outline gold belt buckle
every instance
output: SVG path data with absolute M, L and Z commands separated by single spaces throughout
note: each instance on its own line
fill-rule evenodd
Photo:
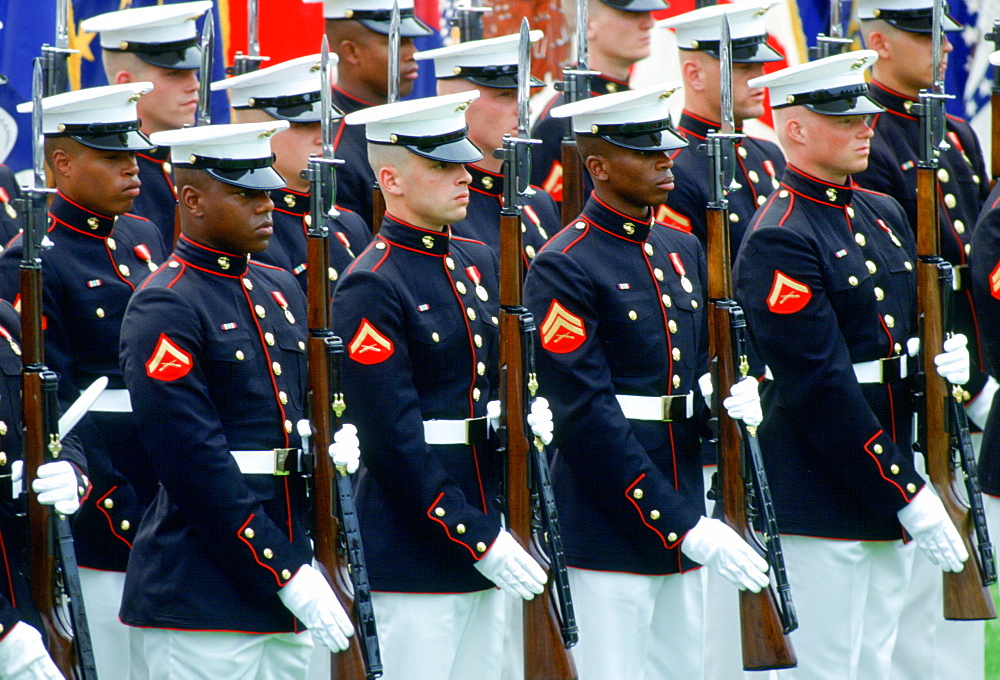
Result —
M 288 462 L 291 455 L 297 450 L 293 448 L 278 448 L 274 450 L 274 476 L 286 476 L 290 474 L 287 468 Z

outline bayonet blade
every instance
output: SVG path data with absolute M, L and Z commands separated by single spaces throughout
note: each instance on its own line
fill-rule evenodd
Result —
M 33 187 L 37 192 L 46 188 L 45 173 L 43 123 L 43 107 L 44 79 L 42 59 L 37 57 L 34 61 L 32 79 L 32 116 L 31 121 L 32 137 Z M 40 235 L 32 235 L 32 241 L 36 238 Z
M 934 0 L 932 14 L 932 58 L 933 80 L 932 91 L 937 94 L 944 94 L 944 80 L 941 71 L 942 62 L 941 57 L 941 52 L 944 12 L 944 0 Z
M 843 37 L 842 16 L 842 9 L 841 4 L 842 0 L 831 0 L 830 13 L 830 21 L 829 34 L 831 38 L 839 39 Z
M 517 88 L 518 106 L 518 138 L 528 138 L 529 107 L 531 70 L 531 41 L 528 20 L 524 16 L 521 23 L 519 37 L 518 72 Z
M 720 66 L 721 112 L 721 133 L 726 134 L 732 134 L 735 130 L 733 108 L 732 85 L 732 64 L 731 31 L 728 15 L 723 15 L 722 20 L 719 56 Z
M 252 57 L 260 57 L 258 18 L 258 4 L 257 0 L 247 0 L 248 24 L 248 55 Z
M 584 71 L 589 70 L 589 57 L 588 28 L 589 19 L 588 10 L 588 4 L 589 0 L 577 0 L 576 7 L 577 70 Z
M 213 75 L 214 51 L 214 18 L 213 13 L 210 9 L 205 16 L 205 20 L 199 44 L 202 51 L 201 58 L 201 65 L 199 75 L 199 88 L 198 107 L 195 126 L 211 125 L 211 116 L 210 85 Z
M 69 0 L 58 0 L 56 14 L 56 27 L 55 46 L 60 49 L 68 49 L 69 45 L 68 25 L 69 9 Z
M 389 71 L 388 78 L 387 103 L 396 103 L 399 98 L 399 59 L 401 36 L 401 19 L 398 2 L 394 0 L 391 16 L 388 40 L 388 65 Z
M 324 33 L 321 46 L 320 81 L 321 109 L 322 157 L 329 160 L 334 157 L 332 114 L 332 104 L 329 42 L 327 37 Z

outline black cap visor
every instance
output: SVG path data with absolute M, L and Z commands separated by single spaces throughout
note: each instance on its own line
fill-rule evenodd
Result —
M 602 4 L 615 9 L 628 12 L 653 12 L 663 10 L 669 8 L 670 4 L 664 0 L 601 0 Z
M 899 10 L 880 9 L 875 19 L 882 20 L 903 31 L 915 33 L 931 33 L 933 22 L 933 6 L 924 8 Z M 943 30 L 947 32 L 954 32 L 963 30 L 962 25 L 948 13 L 946 5 L 943 21 Z
M 498 65 L 496 66 L 466 66 L 458 67 L 456 75 L 440 77 L 439 80 L 462 78 L 476 85 L 500 89 L 513 89 L 518 87 L 517 65 Z M 529 76 L 529 87 L 544 87 L 545 83 L 533 76 Z
M 101 135 L 67 135 L 85 146 L 99 150 L 118 151 L 147 151 L 156 147 L 141 131 L 130 131 L 121 133 L 113 133 Z
M 474 163 L 483 159 L 483 154 L 479 148 L 466 137 L 454 141 L 446 142 L 436 146 L 431 146 L 424 144 L 403 144 L 408 150 L 417 155 L 432 160 L 453 163 Z
M 134 53 L 140 60 L 146 63 L 168 69 L 192 70 L 201 68 L 201 52 L 197 36 L 189 39 L 168 43 L 153 43 L 125 42 L 119 49 L 109 48 L 102 48 L 109 51 Z
M 779 61 L 785 58 L 767 43 L 768 35 L 747 37 L 731 41 L 732 61 L 735 63 L 765 63 Z M 697 47 L 681 47 L 680 49 L 687 51 L 702 51 L 718 59 L 720 47 L 720 41 L 700 41 Z
M 224 170 L 216 168 L 203 168 L 210 176 L 224 183 L 243 188 L 259 190 L 273 190 L 282 188 L 287 184 L 282 176 L 270 166 L 260 168 L 229 170 Z
M 617 146 L 638 151 L 667 151 L 682 148 L 688 146 L 688 141 L 679 135 L 672 126 L 670 119 L 644 122 L 604 125 L 595 126 L 590 133 L 575 133 L 581 136 L 599 137 Z
M 322 121 L 320 96 L 319 92 L 298 95 L 268 98 L 252 98 L 251 103 L 245 106 L 234 107 L 239 110 L 254 109 L 262 110 L 273 118 L 296 123 L 313 123 Z M 340 120 L 344 115 L 337 107 L 331 106 L 331 120 L 336 121 Z
M 348 15 L 342 19 L 357 21 L 370 30 L 385 35 L 389 34 L 392 14 L 391 9 L 380 9 L 376 10 L 348 10 Z M 424 22 L 415 16 L 411 8 L 400 10 L 400 35 L 404 38 L 413 38 L 431 35 L 434 31 Z
M 861 95 L 854 97 L 843 98 L 820 103 L 808 103 L 802 104 L 808 109 L 816 113 L 832 116 L 867 115 L 878 114 L 884 112 L 884 108 L 866 95 Z

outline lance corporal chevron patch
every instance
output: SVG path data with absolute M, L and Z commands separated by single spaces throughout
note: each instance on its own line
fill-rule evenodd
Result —
M 992 296 L 996 299 L 1000 299 L 1000 261 L 992 271 L 989 277 L 989 289 Z
M 386 360 L 394 353 L 394 346 L 391 340 L 378 331 L 367 319 L 363 318 L 358 330 L 348 346 L 350 358 L 360 363 L 368 365 L 376 364 Z
M 771 289 L 767 298 L 767 304 L 770 311 L 780 314 L 791 314 L 799 311 L 804 308 L 811 298 L 812 292 L 808 286 L 795 280 L 776 269 Z
M 548 312 L 541 326 L 542 346 L 547 350 L 554 353 L 568 353 L 573 351 L 581 345 L 587 337 L 583 320 L 570 312 L 554 298 Z

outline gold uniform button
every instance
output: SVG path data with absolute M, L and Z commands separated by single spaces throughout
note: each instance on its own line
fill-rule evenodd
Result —
M 756 202 L 758 206 L 762 206 L 766 201 L 767 197 L 763 195 L 759 195 Z
M 640 488 L 636 488 L 633 492 L 633 497 L 638 500 L 639 500 L 643 498 L 644 494 L 643 490 Z
M 875 297 L 877 301 L 882 301 L 884 298 L 884 290 L 879 287 L 875 287 L 874 290 Z
M 298 341 L 298 346 L 300 350 L 304 350 L 306 349 L 304 341 Z
M 894 343 L 894 351 L 899 354 L 902 350 L 901 344 L 897 342 L 898 343 Z
M 875 444 L 873 447 L 873 451 L 877 454 L 879 454 L 883 453 L 883 448 L 881 444 Z
M 737 150 L 738 155 L 741 159 L 745 159 L 748 157 L 748 153 L 745 147 L 741 146 L 739 146 Z
M 855 212 L 853 208 L 853 207 L 848 206 L 847 209 L 847 213 L 849 217 L 853 219 L 855 216 Z
M 659 281 L 663 281 L 664 279 L 664 275 L 662 269 L 658 268 L 654 268 L 654 274 L 655 278 Z
M 474 342 L 477 348 L 481 348 L 483 344 L 483 340 L 481 335 L 479 334 L 475 334 L 474 337 Z
M 439 342 L 440 338 L 439 334 L 436 332 L 432 332 L 431 335 L 431 339 L 435 342 Z
M 244 534 L 246 538 L 250 539 L 254 538 L 255 534 L 254 530 L 252 528 L 248 527 L 244 530 Z
M 499 321 L 497 317 L 495 316 L 491 316 L 491 320 L 494 325 L 499 325 Z
M 275 343 L 275 339 L 274 335 L 270 332 L 266 332 L 264 337 L 266 342 L 269 346 L 273 346 Z
M 258 304 L 259 305 L 255 305 L 255 311 L 256 315 L 260 318 L 264 318 L 266 315 L 266 311 L 263 306 Z
M 287 393 L 283 391 L 279 391 L 279 400 L 282 405 L 286 405 L 288 402 L 288 398 Z
M 670 308 L 672 305 L 672 301 L 671 297 L 667 294 L 663 294 L 661 298 L 663 303 L 665 307 Z
M 904 264 L 905 267 L 908 271 L 913 269 L 913 263 L 909 261 L 905 261 Z
M 699 303 L 696 299 L 692 299 L 691 301 L 691 305 L 692 309 L 696 309 L 699 307 Z
M 328 279 L 331 281 L 338 281 L 338 272 L 331 266 L 328 270 Z
M 467 315 L 470 320 L 475 321 L 477 317 L 475 310 L 473 308 L 469 307 L 468 309 L 467 307 Z
M 912 483 L 908 483 L 906 488 L 908 492 L 912 494 L 916 492 L 916 485 Z
M 0 466 L 6 466 L 6 465 L 8 461 L 6 453 L 2 451 L 0 451 Z M 82 496 L 83 494 L 83 490 L 81 487 L 81 491 L 80 495 Z
M 170 174 L 172 171 L 172 166 L 171 162 L 165 160 L 162 166 L 163 170 L 166 174 Z
M 439 517 L 444 517 L 446 513 L 445 509 L 441 507 L 437 507 L 434 511 L 436 516 Z
M 661 515 L 660 511 L 659 511 L 655 509 L 650 511 L 650 519 L 655 521 L 659 519 Z
M 243 351 L 238 349 L 235 353 L 235 357 L 240 361 L 244 360 L 245 356 Z
M 450 256 L 445 258 L 445 263 L 449 270 L 454 270 L 455 268 L 455 264 L 453 259 Z
M 119 264 L 118 269 L 121 274 L 126 277 L 130 277 L 130 268 L 125 264 Z
M 292 575 L 290 571 L 287 569 L 283 569 L 281 573 L 281 576 L 283 580 L 287 580 L 291 579 Z
M 679 361 L 681 357 L 681 350 L 676 347 L 672 349 L 672 353 L 671 353 L 673 361 Z
M 893 315 L 885 314 L 884 319 L 885 325 L 889 328 L 893 328 L 895 323 Z
M 457 290 L 459 293 L 464 295 L 467 291 L 467 289 L 464 283 L 460 281 L 458 281 L 455 285 Z
M 894 464 L 890 466 L 890 472 L 895 475 L 898 474 L 900 469 L 898 465 Z
M 740 219 L 739 215 L 733 212 L 729 212 L 729 218 L 730 222 L 735 223 L 739 223 Z
M 244 287 L 248 290 L 253 290 L 253 286 L 252 281 L 248 278 L 244 277 L 242 280 Z
M 486 367 L 484 363 L 482 362 L 478 362 L 477 365 L 477 374 L 481 376 L 482 375 L 484 375 Z
M 8 427 L 4 421 L 0 421 L 0 436 L 6 435 L 8 431 Z
M 654 254 L 654 250 L 652 245 L 648 243 L 644 243 L 644 249 L 645 253 L 649 256 L 651 256 Z
M 275 375 L 281 375 L 282 370 L 279 362 L 273 362 L 272 364 L 272 368 Z
M 779 197 L 782 198 L 786 198 L 789 196 L 789 192 L 786 190 L 781 190 L 779 193 Z
M 529 245 L 525 247 L 525 251 L 529 259 L 533 259 L 536 255 L 536 252 L 534 247 L 530 245 Z
M 112 250 L 116 250 L 116 242 L 114 238 L 109 236 L 106 240 L 106 241 L 108 248 Z
M 675 334 L 678 330 L 678 326 L 675 320 L 671 319 L 668 322 L 668 329 L 671 334 Z
M 940 168 L 938 171 L 938 178 L 940 182 L 944 183 L 949 182 L 950 176 L 946 168 Z
M 681 379 L 679 375 L 674 375 L 672 379 L 672 384 L 675 389 L 679 388 L 681 384 Z
M 103 506 L 107 509 L 111 509 L 114 507 L 114 503 L 113 499 L 109 498 L 106 498 L 103 502 Z
M 456 531 L 459 535 L 463 535 L 466 531 L 466 527 L 465 525 L 460 523 L 461 524 L 456 525 Z
M 957 200 L 954 194 L 948 194 L 944 195 L 944 201 L 946 206 L 950 209 L 954 209 L 957 204 Z
M 481 397 L 481 392 L 479 388 L 474 388 L 473 391 L 473 397 L 474 401 L 479 401 Z
M 672 543 L 677 541 L 678 537 L 676 533 L 674 532 L 670 532 L 667 537 L 669 543 Z
M 637 318 L 637 314 L 635 310 L 629 310 L 628 315 L 629 319 L 635 321 Z
M 267 559 L 272 559 L 273 557 L 273 551 L 269 548 L 265 548 L 262 552 L 263 556 Z
M 173 268 L 177 268 L 180 266 L 178 262 L 174 261 L 170 261 L 168 264 L 168 267 Z
M 971 243 L 967 243 L 964 247 L 964 251 L 966 255 L 969 255 L 971 251 Z
M 852 286 L 857 286 L 859 282 L 857 278 L 858 277 L 851 275 L 848 279 L 849 284 Z
M 574 224 L 575 228 L 579 230 L 583 230 L 586 226 L 585 222 L 581 221 L 579 221 Z
M 387 247 L 385 243 L 385 242 L 380 241 L 375 244 L 375 248 L 381 250 L 385 249 Z
M 287 434 L 292 432 L 292 424 L 291 420 L 285 420 L 284 423 L 284 428 Z
M 104 318 L 105 316 L 105 311 L 101 308 L 97 308 L 95 313 L 98 318 Z
M 963 221 L 959 220 L 955 220 L 954 223 L 953 222 L 955 231 L 959 234 L 964 234 L 966 230 L 965 226 Z
M 758 183 L 760 178 L 757 172 L 753 170 L 749 170 L 747 174 L 750 181 L 754 183 Z
M 858 245 L 862 247 L 866 245 L 866 236 L 862 233 L 856 233 L 855 236 L 855 240 Z
M 476 545 L 476 549 L 479 553 L 483 553 L 486 551 L 487 547 L 485 543 L 483 542 L 478 542 Z
M 129 531 L 131 526 L 129 520 L 122 520 L 120 524 L 120 527 L 122 531 Z
M 875 263 L 870 260 L 866 260 L 865 264 L 869 272 L 869 273 L 873 274 L 877 272 L 877 267 Z

